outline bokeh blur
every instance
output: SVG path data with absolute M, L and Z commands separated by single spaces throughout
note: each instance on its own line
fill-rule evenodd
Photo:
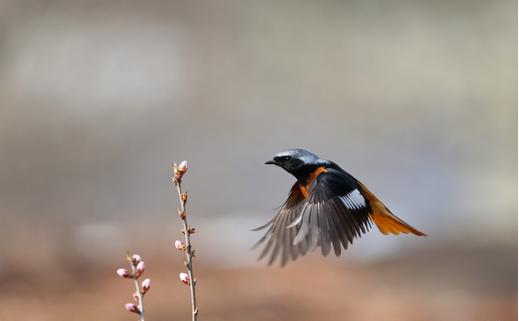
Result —
M 132 283 L 115 275 L 118 268 L 129 268 L 125 251 L 142 255 L 153 285 L 146 297 L 147 320 L 190 320 L 189 291 L 178 279 L 184 254 L 174 249 L 175 239 L 182 239 L 178 198 L 172 182 L 172 163 L 188 160 L 189 168 L 182 187 L 190 193 L 186 211 L 196 234 L 192 235 L 201 320 L 517 320 L 517 1 L 416 1 L 406 0 L 296 1 L 58 0 L 2 0 L 0 10 L 0 320 L 136 320 L 124 308 L 134 290 Z M 356 241 L 340 258 L 313 253 L 281 269 L 255 260 L 260 251 L 249 251 L 262 234 L 250 231 L 273 218 L 295 179 L 280 169 L 262 165 L 275 154 L 289 148 L 302 148 L 334 161 L 361 181 L 399 217 L 430 236 L 383 236 L 376 228 Z

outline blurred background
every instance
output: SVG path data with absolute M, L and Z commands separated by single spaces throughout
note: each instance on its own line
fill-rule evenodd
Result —
M 117 268 L 129 268 L 125 251 L 142 255 L 153 285 L 145 300 L 148 320 L 190 320 L 189 289 L 178 280 L 184 254 L 174 249 L 175 239 L 182 239 L 178 197 L 171 179 L 173 162 L 188 161 L 189 167 L 182 187 L 189 192 L 187 211 L 190 225 L 196 228 L 193 240 L 200 320 L 517 320 L 517 1 L 390 1 L 376 0 L 342 1 L 194 1 L 2 0 L 0 8 L 0 320 L 133 320 L 123 305 L 132 301 L 133 283 L 116 276 Z M 260 250 L 249 250 L 263 233 L 249 231 L 271 220 L 295 180 L 280 169 L 262 164 L 287 148 L 302 148 L 334 161 L 365 184 L 394 213 L 430 237 L 382 235 L 376 228 L 356 241 L 340 258 L 313 253 L 281 269 L 256 260 Z

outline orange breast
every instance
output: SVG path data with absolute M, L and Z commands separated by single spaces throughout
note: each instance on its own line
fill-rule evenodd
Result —
M 320 173 L 325 172 L 327 172 L 328 171 L 324 168 L 326 167 L 319 167 L 317 170 L 310 174 L 306 181 L 306 185 L 304 186 L 300 185 L 301 191 L 305 198 L 307 197 L 307 190 L 310 185 Z

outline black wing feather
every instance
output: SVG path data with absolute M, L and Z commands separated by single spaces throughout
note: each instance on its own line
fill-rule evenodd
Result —
M 257 230 L 263 229 L 271 225 L 267 232 L 255 246 L 267 241 L 266 245 L 261 254 L 259 260 L 270 252 L 268 266 L 272 264 L 280 254 L 282 267 L 291 259 L 295 260 L 299 257 L 320 247 L 323 256 L 327 256 L 333 247 L 336 256 L 341 255 L 341 243 L 345 250 L 349 243 L 353 243 L 353 239 L 367 232 L 371 226 L 371 220 L 369 216 L 369 204 L 365 206 L 359 206 L 351 201 L 341 199 L 356 189 L 361 190 L 359 183 L 347 173 L 328 167 L 326 172 L 320 173 L 309 186 L 307 197 L 302 196 L 301 190 L 298 181 L 293 185 L 288 198 L 274 219 Z

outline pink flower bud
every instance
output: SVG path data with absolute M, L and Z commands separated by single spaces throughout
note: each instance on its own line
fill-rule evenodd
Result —
M 189 276 L 185 273 L 180 273 L 180 275 L 179 276 L 182 282 L 189 285 L 190 281 Z
M 136 270 L 136 275 L 139 276 L 144 272 L 145 268 L 145 266 L 144 261 L 142 261 L 137 265 Z
M 138 292 L 134 292 L 133 295 L 134 300 L 137 301 L 139 300 L 139 296 Z
M 138 254 L 134 254 L 132 258 L 132 262 L 135 262 L 133 263 L 138 264 L 140 261 L 141 263 L 141 258 Z
M 125 304 L 126 309 L 131 312 L 133 312 L 139 314 L 140 314 L 140 309 L 136 305 L 132 303 L 127 303 L 129 304 Z
M 124 269 L 118 269 L 117 272 L 121 277 L 126 278 L 130 278 L 131 274 L 128 270 Z
M 180 171 L 185 171 L 183 172 L 187 171 L 188 167 L 187 165 L 187 161 L 185 159 L 183 162 L 182 161 L 178 167 L 179 172 Z
M 185 246 L 183 242 L 179 240 L 176 240 L 175 245 L 175 246 L 177 250 L 181 250 L 181 251 L 185 250 Z
M 145 293 L 149 290 L 151 284 L 151 280 L 150 279 L 146 279 L 142 282 L 141 287 L 142 290 L 144 294 Z

